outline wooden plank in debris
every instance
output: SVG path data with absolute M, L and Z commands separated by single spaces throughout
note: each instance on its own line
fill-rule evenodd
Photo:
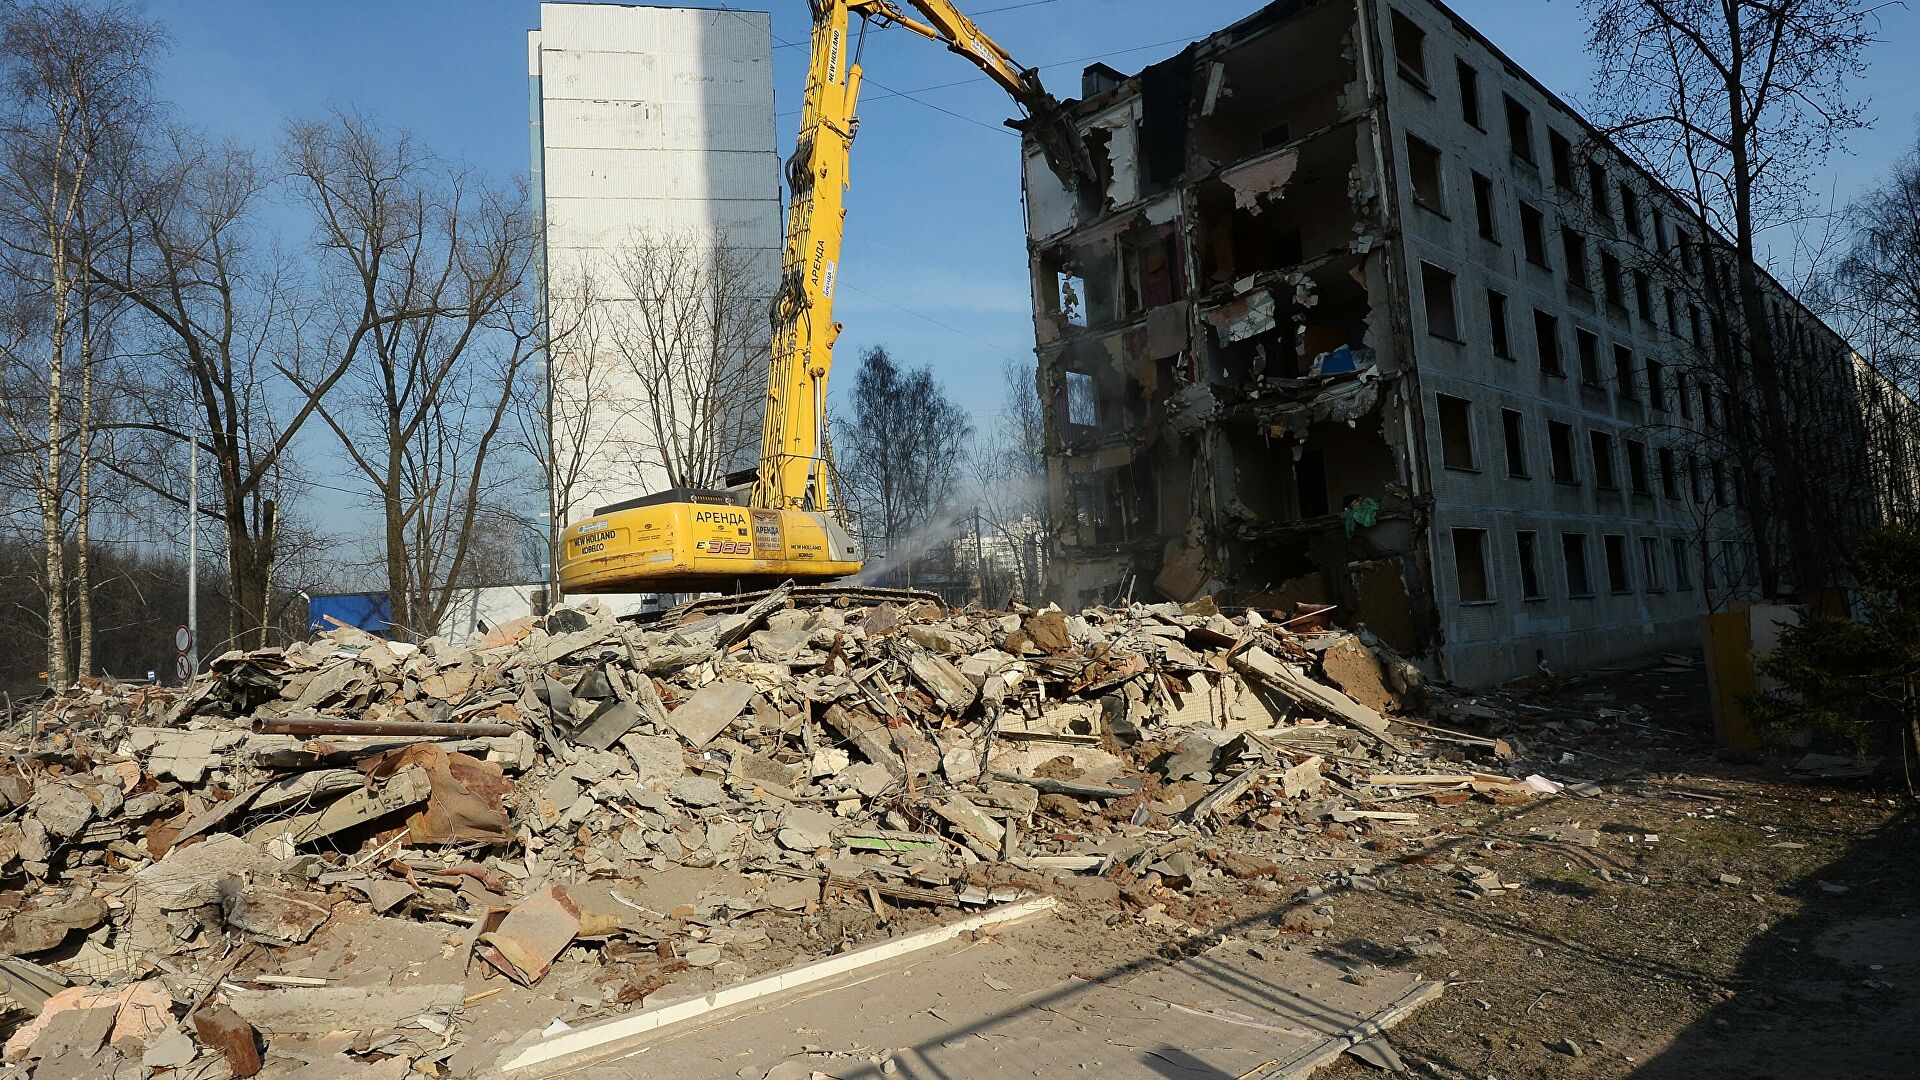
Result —
M 425 768 L 414 765 L 402 769 L 382 783 L 349 793 L 322 810 L 263 825 L 251 831 L 246 838 L 249 844 L 262 845 L 279 835 L 291 835 L 295 844 L 310 843 L 343 830 L 419 804 L 431 795 L 431 782 Z
M 1486 779 L 1472 774 L 1375 774 L 1368 777 L 1366 783 L 1377 786 L 1450 785 L 1470 783 L 1476 779 Z
M 945 943 L 966 934 L 991 927 L 1001 927 L 1044 914 L 1058 905 L 1054 897 L 1038 897 L 1007 905 L 923 931 L 839 954 L 825 959 L 598 1024 L 559 1033 L 510 1054 L 499 1066 L 502 1074 L 515 1080 L 552 1076 L 637 1049 L 650 1036 L 664 1028 L 836 978 Z
M 1322 686 L 1294 668 L 1255 646 L 1236 656 L 1232 663 L 1241 670 L 1259 678 L 1283 693 L 1351 724 L 1386 745 L 1403 752 L 1408 749 L 1404 742 L 1389 732 L 1387 721 L 1377 712 L 1355 702 L 1338 691 Z

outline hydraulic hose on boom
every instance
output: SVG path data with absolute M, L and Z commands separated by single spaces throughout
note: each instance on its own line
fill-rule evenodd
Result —
M 833 347 L 842 327 L 832 317 L 844 233 L 851 146 L 858 129 L 857 106 L 862 80 L 861 51 L 869 26 L 896 26 L 942 44 L 972 62 L 1012 96 L 1027 116 L 1015 125 L 1036 138 L 1053 172 L 1071 189 L 1091 181 L 1093 169 L 1083 141 L 1057 101 L 1043 89 L 1035 71 L 1021 67 L 947 0 L 810 0 L 813 16 L 810 63 L 796 147 L 785 165 L 790 202 L 781 275 L 771 307 L 772 334 L 761 448 L 756 477 L 743 502 L 735 492 L 672 491 L 601 509 L 592 519 L 568 525 L 560 584 L 566 592 L 644 591 L 671 592 L 749 588 L 784 580 L 821 581 L 858 572 L 865 558 L 845 522 L 828 449 L 825 406 Z

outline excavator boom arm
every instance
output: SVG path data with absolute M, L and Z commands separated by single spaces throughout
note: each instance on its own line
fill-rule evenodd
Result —
M 969 60 L 1010 94 L 1028 115 L 1022 126 L 1036 135 L 1054 172 L 1070 187 L 1077 187 L 1093 174 L 1085 146 L 1057 101 L 1042 88 L 1035 70 L 1019 68 L 1008 53 L 947 0 L 907 0 L 917 19 L 892 0 L 811 0 L 814 17 L 808 78 L 796 148 L 786 167 L 791 197 L 781 276 L 771 310 L 772 340 L 761 458 L 751 503 L 758 508 L 838 512 L 827 455 L 826 385 L 839 326 L 831 317 L 843 239 L 851 144 L 857 129 L 857 103 L 863 74 L 858 57 L 866 24 L 894 25 L 938 42 Z M 849 41 L 854 15 L 862 19 L 859 36 Z

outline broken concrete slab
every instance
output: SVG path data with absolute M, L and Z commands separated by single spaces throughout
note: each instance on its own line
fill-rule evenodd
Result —
M 667 715 L 667 722 L 686 744 L 696 749 L 704 747 L 737 719 L 754 692 L 750 684 L 720 680 L 706 685 Z
M 339 1031 L 365 1031 L 391 1026 L 422 1013 L 457 1008 L 463 1003 L 467 991 L 462 983 L 448 983 L 377 987 L 326 986 L 252 991 L 230 995 L 228 1004 L 236 1013 L 263 1034 L 318 1035 Z

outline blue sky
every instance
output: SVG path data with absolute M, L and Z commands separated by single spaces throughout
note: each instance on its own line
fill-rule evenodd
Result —
M 903 31 L 872 36 L 866 48 L 867 88 L 855 156 L 839 315 L 845 324 L 837 386 L 850 386 L 854 356 L 869 344 L 884 343 L 906 363 L 927 363 L 983 427 L 1001 406 L 1000 367 L 1007 356 L 1030 356 L 1032 337 L 1019 191 L 1017 138 L 1000 127 L 1010 103 L 964 61 Z M 172 50 L 161 64 L 161 89 L 191 122 L 216 133 L 270 145 L 286 119 L 346 104 L 413 131 L 441 153 L 498 175 L 524 174 L 528 167 L 525 31 L 539 22 L 536 0 L 326 0 L 150 0 L 141 7 L 172 34 Z M 1130 73 L 1259 8 L 1254 0 L 961 0 L 981 24 L 1063 97 L 1078 95 L 1080 69 L 1095 58 Z M 1920 95 L 1905 54 L 1920 37 L 1920 12 L 1896 7 L 1887 11 L 1865 90 L 1873 98 L 1877 125 L 1829 163 L 1831 191 L 1842 202 L 1869 186 L 1914 142 Z M 1454 0 L 1453 7 L 1520 64 L 1578 107 L 1591 84 L 1583 12 L 1575 0 Z M 806 59 L 807 5 L 799 0 L 729 5 L 773 10 L 776 96 L 783 155 L 791 143 Z

